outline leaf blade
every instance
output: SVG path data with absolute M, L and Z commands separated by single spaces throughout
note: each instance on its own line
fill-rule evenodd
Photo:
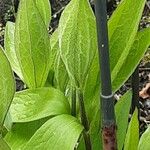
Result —
M 67 115 L 60 115 L 58 116 L 53 118 L 48 121 L 39 129 L 25 146 L 23 150 L 27 149 L 30 150 L 34 148 L 38 150 L 42 149 L 41 148 L 45 149 L 54 150 L 60 150 L 64 149 L 69 150 L 75 149 L 74 148 L 79 137 L 83 129 L 83 126 L 80 124 L 79 123 L 77 119 L 71 116 Z M 40 140 L 38 140 L 40 144 L 38 146 L 36 142 L 38 138 Z M 43 134 L 44 132 L 44 136 L 42 136 Z M 46 143 L 45 141 L 46 139 Z
M 131 103 L 132 94 L 131 91 L 128 91 L 127 93 L 123 95 L 121 99 L 119 100 L 115 106 L 116 124 L 117 122 L 117 138 L 118 150 L 122 150 L 126 134 L 126 132 L 128 125 L 128 119 Z
M 150 44 L 150 28 L 145 28 L 147 29 L 144 29 L 138 32 L 136 36 L 133 44 L 130 50 L 128 55 L 125 60 L 119 72 L 115 78 L 112 78 L 112 83 L 114 91 L 116 91 L 130 76 L 140 62 L 141 59 L 143 58 L 144 54 L 149 46 Z M 132 61 L 133 60 L 135 61 Z
M 50 47 L 49 36 L 44 22 L 38 10 L 34 1 L 35 0 L 22 0 L 20 3 L 17 17 L 16 21 L 15 32 L 15 45 L 17 57 L 21 68 L 24 80 L 28 87 L 31 88 L 41 87 L 45 84 L 48 74 L 50 66 L 49 57 L 50 59 Z
M 148 127 L 144 133 L 142 135 L 139 142 L 138 149 L 139 150 L 149 150 L 150 146 L 149 139 L 150 141 L 150 127 Z
M 9 61 L 14 72 L 23 80 L 23 77 L 20 66 L 19 67 L 19 62 L 16 55 L 15 49 L 14 38 L 15 28 L 15 24 L 12 22 L 7 22 L 5 30 L 5 37 L 4 35 L 5 39 L 4 42 L 5 50 L 5 54 L 6 54 Z
M 124 146 L 124 150 L 130 150 L 128 149 L 133 150 L 137 150 L 139 141 L 139 128 L 138 115 L 138 111 L 137 108 L 134 112 L 130 122 L 128 128 L 127 132 Z
M 0 74 L 0 99 L 1 97 L 0 106 L 0 125 L 2 128 L 4 121 L 4 120 L 6 116 L 6 114 L 8 110 L 12 100 L 15 92 L 15 83 L 13 74 L 9 63 L 2 49 L 2 47 L 0 47 L 0 71 L 1 69 Z
M 59 38 L 60 54 L 65 65 L 69 76 L 74 85 L 72 86 L 79 86 L 77 87 L 83 88 L 85 79 L 87 75 L 88 69 L 90 67 L 97 49 L 96 38 L 96 24 L 94 16 L 90 6 L 87 0 L 79 1 L 81 0 L 72 0 L 68 5 L 64 11 L 60 19 L 59 28 Z
M 45 118 L 49 116 L 52 116 L 60 114 L 66 114 L 70 113 L 70 107 L 68 102 L 63 94 L 59 91 L 51 87 L 52 88 L 48 88 L 44 87 L 46 88 L 39 88 L 32 90 L 27 90 L 20 92 L 16 93 L 16 94 L 13 100 L 12 104 L 10 108 L 10 112 L 12 119 L 13 122 L 27 122 L 42 119 L 40 118 Z
M 43 21 L 44 21 L 47 28 L 49 27 L 49 25 L 51 18 L 51 8 L 49 0 L 41 0 L 43 1 L 39 0 L 36 0 L 36 5 L 43 19 Z

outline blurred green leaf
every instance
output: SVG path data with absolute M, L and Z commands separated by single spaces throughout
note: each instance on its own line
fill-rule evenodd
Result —
M 139 141 L 139 126 L 138 115 L 138 111 L 137 108 L 134 112 L 134 113 L 129 124 L 127 132 L 125 141 L 124 146 L 124 150 L 137 150 Z
M 115 106 L 116 124 L 117 122 L 117 138 L 118 150 L 122 150 L 126 135 L 126 133 L 128 125 L 128 120 L 129 114 L 131 103 L 132 95 L 131 91 L 128 91 L 127 93 L 122 96 L 120 100 L 119 100 Z
M 11 150 L 7 143 L 1 138 L 0 139 L 0 150 Z
M 138 149 L 139 150 L 149 150 L 150 148 L 150 125 L 142 135 L 139 142 Z

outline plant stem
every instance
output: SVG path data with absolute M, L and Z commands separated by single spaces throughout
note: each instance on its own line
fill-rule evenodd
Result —
M 132 84 L 132 101 L 131 112 L 133 115 L 133 113 L 135 109 L 135 107 L 139 108 L 139 67 L 137 67 L 132 75 L 132 82 L 131 80 Z
M 75 118 L 76 114 L 76 89 L 74 88 L 72 88 L 72 98 L 71 96 L 72 104 L 72 108 L 71 112 L 72 116 L 74 116 Z
M 81 90 L 79 90 L 78 94 L 79 100 L 80 110 L 81 116 L 81 120 L 83 127 L 84 125 L 85 131 L 83 131 L 83 136 L 85 143 L 86 150 L 92 150 L 92 146 L 90 136 L 88 132 L 89 130 L 89 125 L 88 120 L 86 114 L 84 103 L 84 99 L 83 94 Z
M 99 61 L 101 73 L 101 93 L 100 97 L 101 101 L 102 121 L 102 127 L 103 145 L 103 149 L 106 150 L 115 150 L 117 149 L 116 132 L 115 113 L 114 112 L 114 104 L 112 91 L 111 82 L 111 77 L 109 59 L 109 53 L 108 34 L 107 19 L 107 15 L 106 0 L 95 0 L 95 10 L 97 25 L 98 44 L 99 54 Z

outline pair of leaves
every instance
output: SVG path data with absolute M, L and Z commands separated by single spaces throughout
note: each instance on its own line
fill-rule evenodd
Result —
M 10 110 L 12 121 L 16 123 L 13 126 L 11 131 L 7 134 L 5 139 L 8 143 L 11 146 L 12 150 L 27 149 L 32 149 L 36 148 L 37 150 L 42 148 L 47 149 L 57 150 L 63 148 L 68 150 L 72 150 L 75 146 L 80 135 L 84 127 L 79 123 L 77 119 L 69 115 L 65 115 L 65 114 L 70 114 L 70 109 L 69 104 L 65 97 L 62 93 L 57 90 L 53 88 L 49 88 L 45 87 L 46 88 L 39 88 L 32 90 L 31 89 L 16 93 L 11 106 Z M 59 116 L 50 119 L 48 118 L 55 115 Z M 64 115 L 59 115 L 60 114 L 64 114 Z
M 10 61 L 11 65 L 13 69 L 18 75 L 28 86 L 30 88 L 40 87 L 44 85 L 47 78 L 50 66 L 50 47 L 49 36 L 47 30 L 48 25 L 50 20 L 50 5 L 48 0 L 43 1 L 35 0 L 22 0 L 20 3 L 16 22 L 15 27 L 12 23 L 8 23 L 7 25 L 5 37 L 5 43 L 6 53 Z

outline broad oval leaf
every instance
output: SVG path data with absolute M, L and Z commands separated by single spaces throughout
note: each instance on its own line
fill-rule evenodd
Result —
M 1 47 L 0 48 L 0 126 L 2 126 L 4 122 L 5 116 L 6 118 L 6 114 L 8 110 L 12 100 L 15 92 L 15 83 L 13 74 L 9 63 Z
M 136 36 L 133 44 L 131 48 L 127 57 L 126 57 L 120 70 L 115 78 L 112 78 L 112 83 L 114 91 L 115 91 L 128 79 L 135 69 L 140 62 L 141 59 L 143 58 L 144 54 L 149 46 L 150 46 L 150 28 L 145 28 L 147 29 L 144 29 L 138 32 Z
M 116 11 L 114 13 L 110 19 L 109 22 L 108 27 L 109 25 L 109 37 L 110 45 L 109 43 L 110 51 L 110 62 L 112 73 L 112 80 L 114 80 L 117 76 L 117 75 L 120 71 L 123 64 L 131 49 L 133 43 L 135 39 L 135 37 L 137 33 L 138 27 L 142 14 L 145 4 L 146 0 L 122 0 Z M 131 58 L 131 62 L 133 61 Z M 135 4 L 136 2 L 136 6 Z
M 51 18 L 51 10 L 50 1 L 48 0 L 36 0 L 35 3 L 36 1 L 36 5 L 42 17 L 43 21 L 44 21 L 47 28 L 49 27 L 49 25 Z
M 47 87 L 43 88 L 39 88 L 31 90 L 27 90 L 16 93 L 11 105 L 10 110 L 10 112 L 12 119 L 13 122 L 27 122 L 36 120 L 50 116 L 52 116 L 60 114 L 66 114 L 70 113 L 70 107 L 68 102 L 64 95 L 58 90 L 51 87 L 52 88 L 48 88 Z
M 17 17 L 16 21 L 15 32 L 15 47 L 18 61 L 23 75 L 24 81 L 27 85 L 30 88 L 34 88 L 44 86 L 45 83 L 47 78 L 50 66 L 49 57 L 50 59 L 50 47 L 49 36 L 44 22 L 38 9 L 37 8 L 34 0 L 21 0 L 20 3 Z
M 137 150 L 139 141 L 139 127 L 138 116 L 138 112 L 137 108 L 134 112 L 130 122 L 128 128 L 125 141 L 124 146 L 124 150 Z
M 11 149 L 5 141 L 1 138 L 0 139 L 0 150 L 11 150 Z
M 58 116 L 53 118 L 48 121 L 38 130 L 37 131 L 23 149 L 24 150 L 34 150 L 32 149 L 41 150 L 41 149 L 48 150 L 73 150 L 83 129 L 83 127 L 76 118 L 69 115 L 60 115 Z M 38 142 L 39 144 L 36 143 Z
M 117 122 L 117 138 L 118 150 L 122 150 L 126 135 L 126 133 L 128 125 L 128 118 L 131 104 L 132 94 L 130 90 L 129 93 L 128 91 L 125 95 L 124 94 L 121 98 L 117 103 L 115 106 L 116 124 Z
M 150 141 L 149 143 L 150 139 L 150 125 L 142 135 L 139 142 L 138 149 L 139 150 L 149 150 L 150 148 Z
M 8 144 L 10 146 L 11 150 L 22 150 L 22 148 L 30 139 L 34 134 L 48 119 L 49 118 L 45 118 L 31 122 L 21 123 L 17 123 L 13 124 L 12 128 L 6 135 L 4 139 Z
M 96 36 L 96 25 L 95 18 L 89 3 L 88 0 L 72 0 L 67 6 L 62 14 L 62 15 L 60 19 L 59 26 L 58 31 L 59 29 L 59 38 L 60 54 L 64 63 L 66 67 L 66 69 L 71 80 L 73 85 L 78 87 L 83 88 L 85 81 L 85 79 L 88 73 L 89 67 L 90 67 L 97 49 Z
M 7 22 L 5 30 L 5 34 L 4 38 L 5 36 L 4 42 L 5 50 L 5 54 L 6 54 L 9 61 L 14 72 L 23 80 L 23 77 L 20 66 L 19 67 L 19 62 L 16 55 L 14 40 L 15 28 L 15 24 L 12 22 Z

